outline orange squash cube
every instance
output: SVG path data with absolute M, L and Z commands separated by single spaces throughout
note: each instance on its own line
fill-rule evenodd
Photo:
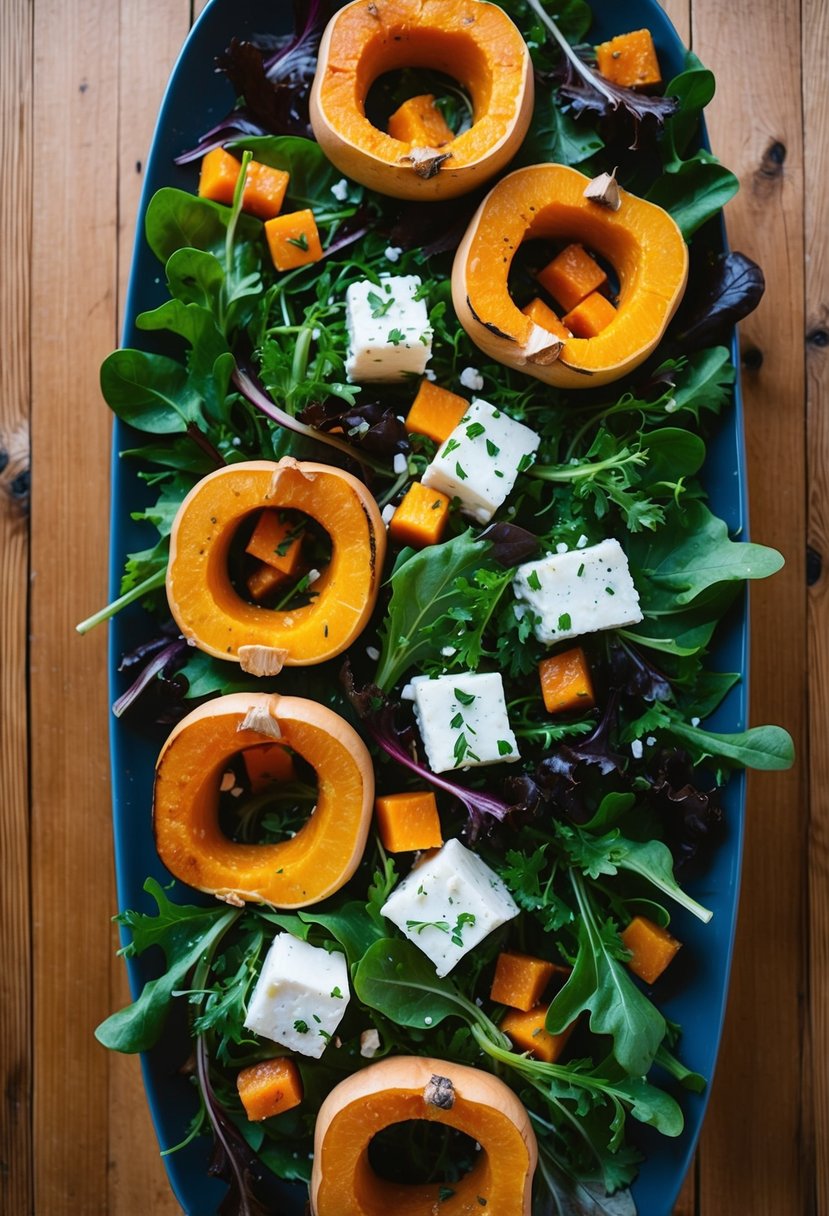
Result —
M 503 952 L 499 955 L 490 994 L 492 1001 L 527 1012 L 537 1006 L 543 993 L 556 971 L 556 964 L 520 953 Z
M 279 1057 L 255 1064 L 240 1071 L 237 1076 L 237 1090 L 249 1121 L 260 1121 L 288 1111 L 301 1103 L 303 1096 L 303 1089 L 299 1069 L 291 1058 Z
M 540 661 L 538 668 L 542 695 L 546 709 L 551 714 L 567 712 L 584 711 L 594 707 L 595 699 L 590 670 L 583 650 L 579 646 Z
M 380 796 L 375 799 L 375 811 L 379 835 L 384 848 L 392 853 L 439 848 L 443 843 L 442 831 L 435 796 L 431 791 L 415 791 Z
M 247 590 L 253 600 L 258 603 L 266 599 L 282 584 L 287 580 L 288 576 L 283 572 L 263 562 L 258 562 L 255 568 L 246 581 Z
M 248 165 L 242 201 L 242 210 L 266 221 L 278 215 L 283 203 L 289 180 L 289 174 L 252 160 Z M 241 163 L 233 156 L 220 148 L 209 151 L 202 160 L 198 192 L 200 196 L 228 205 L 232 204 Z
M 310 208 L 278 216 L 265 222 L 265 232 L 272 260 L 277 270 L 285 271 L 318 261 L 322 256 L 322 248 L 313 212 Z
M 608 282 L 605 272 L 595 260 L 580 244 L 574 243 L 564 249 L 535 276 L 539 282 L 558 302 L 565 311 L 570 311 L 590 294 Z M 568 328 L 566 316 L 562 322 Z
M 301 565 L 303 533 L 295 524 L 282 519 L 278 511 L 265 508 L 262 512 L 246 547 L 246 552 L 257 558 L 285 576 L 293 576 L 297 574 Z
M 272 783 L 294 781 L 296 776 L 293 760 L 287 748 L 278 743 L 270 743 L 246 748 L 242 754 L 243 761 L 252 792 L 259 793 L 269 787 Z
M 438 386 L 424 378 L 421 383 L 405 421 L 406 432 L 425 435 L 437 443 L 443 443 L 448 437 L 468 411 L 469 402 L 461 396 Z
M 454 133 L 435 104 L 434 94 L 426 94 L 408 98 L 388 119 L 388 133 L 392 138 L 414 146 L 438 148 L 454 139 Z
M 555 312 L 537 296 L 520 310 L 539 326 L 563 341 L 569 339 L 572 335 L 565 327 Z
M 659 925 L 642 916 L 636 916 L 620 934 L 622 942 L 631 953 L 631 958 L 626 962 L 629 969 L 648 984 L 653 984 L 668 966 L 680 949 L 682 944 Z
M 389 524 L 389 534 L 395 543 L 419 549 L 440 542 L 449 517 L 451 500 L 442 493 L 429 488 L 418 482 L 413 482 L 395 512 Z
M 552 1034 L 546 1030 L 545 1025 L 548 1006 L 541 1004 L 528 1011 L 511 1009 L 501 1021 L 500 1028 L 509 1036 L 517 1050 L 530 1053 L 544 1062 L 553 1063 L 559 1059 L 574 1028 L 575 1022 L 558 1034 Z
M 651 33 L 645 28 L 625 34 L 619 35 L 608 41 L 596 46 L 597 66 L 602 76 L 619 85 L 631 88 L 643 88 L 661 84 L 661 73 Z
M 580 338 L 591 338 L 597 336 L 612 322 L 616 315 L 616 309 L 607 298 L 598 292 L 593 292 L 563 317 L 563 322 L 571 331 L 574 336 Z

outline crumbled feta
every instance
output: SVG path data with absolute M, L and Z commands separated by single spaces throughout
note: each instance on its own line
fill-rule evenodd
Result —
M 631 743 L 630 747 L 632 756 L 636 759 L 641 759 L 643 755 L 643 744 L 640 739 L 634 739 Z
M 395 507 L 390 503 L 383 508 L 381 514 L 381 518 L 384 524 L 388 526 L 395 512 Z
M 424 374 L 426 379 L 431 382 L 436 382 L 437 376 L 435 372 L 431 368 L 427 368 Z
M 455 839 L 451 839 L 439 850 L 427 856 L 393 891 L 380 911 L 434 963 L 438 977 L 447 975 L 466 954 L 497 928 L 518 915 L 519 910 L 503 880 L 476 855 Z
M 307 576 L 307 582 L 309 586 L 311 585 L 319 579 L 321 575 L 319 569 L 314 568 L 309 570 Z
M 432 333 L 425 300 L 414 298 L 422 285 L 419 276 L 382 276 L 379 285 L 365 279 L 352 284 L 346 290 L 346 320 L 348 335 L 347 375 L 349 380 L 361 382 L 398 380 L 409 374 L 422 375 L 431 356 Z
M 648 747 L 653 747 L 657 741 L 655 736 L 649 735 L 646 739 L 646 743 Z
M 437 773 L 449 770 L 520 760 L 517 740 L 510 726 L 506 706 L 501 673 L 470 673 L 466 672 L 437 677 L 417 676 L 410 681 L 414 697 L 414 713 L 432 771 Z
M 393 470 L 395 474 L 400 475 L 406 471 L 408 467 L 408 460 L 404 453 L 395 453 L 393 461 Z
M 372 1059 L 380 1050 L 381 1042 L 378 1031 L 373 1028 L 360 1033 L 360 1055 L 364 1058 Z
M 407 683 L 402 687 L 400 694 L 400 699 L 403 700 L 413 702 L 415 698 L 414 690 L 411 683 Z
M 244 1025 L 256 1033 L 303 1055 L 319 1058 L 339 1025 L 350 999 L 348 969 L 344 954 L 313 946 L 285 932 L 277 935 L 264 961 L 261 973 L 250 999 Z
M 514 420 L 491 404 L 481 399 L 473 399 L 466 415 L 441 446 L 421 478 L 422 483 L 460 501 L 462 511 L 480 523 L 488 522 L 510 493 L 519 472 L 529 465 L 540 442 L 539 436 L 529 428 Z
M 472 391 L 479 391 L 483 389 L 484 381 L 480 372 L 475 367 L 467 367 L 462 370 L 459 379 L 462 386 Z
M 693 727 L 699 727 L 701 719 L 695 716 L 691 718 L 690 723 Z
M 402 248 L 389 245 L 384 251 L 384 255 L 387 260 L 395 264 L 400 258 L 403 252 Z
M 373 646 L 366 646 L 366 654 L 369 659 L 374 662 L 378 661 L 380 657 L 380 653 L 379 649 Z
M 642 621 L 638 594 L 631 578 L 626 556 L 616 539 L 608 539 L 583 550 L 547 556 L 519 567 L 513 581 L 513 589 L 517 599 L 534 617 L 533 631 L 539 641 L 549 644 L 600 630 L 623 627 Z
M 450 657 L 457 653 L 457 648 L 450 645 L 448 645 L 441 648 L 441 655 L 444 657 Z
M 330 191 L 337 201 L 343 202 L 346 200 L 348 192 L 349 184 L 347 180 L 343 178 L 333 185 L 331 186 Z
M 576 549 L 583 549 L 587 546 L 588 542 L 588 538 L 585 534 L 581 534 L 579 538 L 576 543 Z
M 563 542 L 559 542 L 556 546 L 556 553 L 561 554 L 568 552 L 569 546 Z

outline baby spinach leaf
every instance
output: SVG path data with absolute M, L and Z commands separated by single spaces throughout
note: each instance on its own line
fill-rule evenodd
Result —
M 168 287 L 172 296 L 185 304 L 195 304 L 215 314 L 218 308 L 225 279 L 225 271 L 222 262 L 212 253 L 201 249 L 184 247 L 176 250 L 167 261 L 166 272 Z
M 678 104 L 677 112 L 666 121 L 662 146 L 663 154 L 667 153 L 668 162 L 677 164 L 686 153 L 698 131 L 701 113 L 715 95 L 715 79 L 713 73 L 705 67 L 694 53 L 689 51 L 686 55 L 685 70 L 670 81 L 665 88 L 666 95 L 675 98 Z
M 410 941 L 384 938 L 370 947 L 354 972 L 354 988 L 359 999 L 370 1008 L 374 1009 L 402 1026 L 420 1028 L 436 1026 L 449 1016 L 459 1016 L 472 1025 L 479 1023 L 485 1016 L 457 990 L 451 981 L 436 977 L 434 965 Z
M 577 120 L 551 98 L 545 106 L 536 108 L 532 123 L 516 163 L 529 165 L 546 162 L 559 163 L 576 166 L 604 148 L 604 143 L 594 126 L 587 121 Z
M 669 212 L 687 241 L 706 221 L 716 215 L 739 190 L 738 178 L 708 152 L 701 151 L 664 173 L 645 195 L 646 199 L 662 207 Z
M 166 330 L 183 338 L 190 348 L 186 358 L 191 386 L 200 394 L 208 416 L 216 420 L 222 420 L 224 404 L 235 363 L 224 336 L 217 325 L 212 312 L 196 303 L 186 304 L 177 299 L 171 299 L 152 311 L 142 313 L 135 319 L 138 329 L 151 331 Z
M 256 161 L 289 173 L 288 199 L 292 209 L 313 208 L 321 213 L 342 206 L 332 197 L 331 188 L 341 180 L 342 174 L 336 170 L 315 141 L 296 136 L 256 136 L 242 138 L 231 145 L 232 150 L 250 149 Z M 348 182 L 347 200 L 352 203 L 359 202 L 362 192 L 360 187 Z
M 574 870 L 570 874 L 581 914 L 578 931 L 578 952 L 572 973 L 549 1007 L 546 1025 L 550 1033 L 560 1033 L 583 1012 L 590 1011 L 590 1027 L 596 1034 L 609 1034 L 613 1041 L 613 1055 L 623 1069 L 633 1077 L 642 1077 L 648 1072 L 666 1032 L 666 1021 L 653 1004 L 636 985 L 619 958 L 622 947 L 612 922 L 599 925 L 582 879 Z
M 110 408 L 123 421 L 143 431 L 155 434 L 169 434 L 186 431 L 189 423 L 202 421 L 201 398 L 184 367 L 176 361 L 167 357 L 128 348 L 114 351 L 103 362 L 100 375 L 101 391 Z
M 154 254 L 165 265 L 173 253 L 182 248 L 192 248 L 224 254 L 226 232 L 232 209 L 173 187 L 163 187 L 153 195 L 148 206 L 145 221 L 146 239 Z M 248 215 L 240 215 L 237 226 L 237 237 L 247 241 L 261 238 L 262 224 Z
M 344 949 L 350 966 L 356 966 L 374 943 L 382 938 L 383 932 L 368 915 L 365 903 L 356 900 L 347 902 L 340 908 L 329 912 L 301 911 L 298 916 L 309 925 L 317 924 L 326 930 Z

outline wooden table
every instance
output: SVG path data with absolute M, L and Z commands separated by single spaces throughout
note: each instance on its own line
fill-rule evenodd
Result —
M 157 1216 L 175 1211 L 146 1112 L 136 1060 L 109 1055 L 92 1038 L 93 1027 L 127 997 L 110 918 L 115 909 L 110 824 L 104 631 L 80 639 L 72 625 L 106 600 L 109 420 L 97 387 L 98 365 L 117 340 L 143 163 L 164 81 L 193 16 L 191 0 L 4 0 L 0 5 L 0 87 L 3 103 L 0 209 L 0 764 L 0 845 L 6 878 L 0 886 L 0 1043 L 4 1104 L 0 1128 L 0 1211 L 41 1216 Z M 683 1216 L 797 1216 L 829 1212 L 829 893 L 829 595 L 819 558 L 829 539 L 829 283 L 825 246 L 829 223 L 828 5 L 822 0 L 670 0 L 669 10 L 682 36 L 717 74 L 720 90 L 709 111 L 712 146 L 740 176 L 743 191 L 727 210 L 731 242 L 764 265 L 767 298 L 742 330 L 753 536 L 784 551 L 787 569 L 753 593 L 752 722 L 783 722 L 795 736 L 800 760 L 793 771 L 751 779 L 742 907 L 725 1039 L 696 1165 L 677 1210 Z

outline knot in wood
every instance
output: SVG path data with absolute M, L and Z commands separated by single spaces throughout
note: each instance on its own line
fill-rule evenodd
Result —
M 452 1081 L 445 1076 L 433 1075 L 425 1087 L 423 1093 L 424 1102 L 444 1110 L 450 1110 L 454 1106 L 455 1098 L 455 1089 Z

